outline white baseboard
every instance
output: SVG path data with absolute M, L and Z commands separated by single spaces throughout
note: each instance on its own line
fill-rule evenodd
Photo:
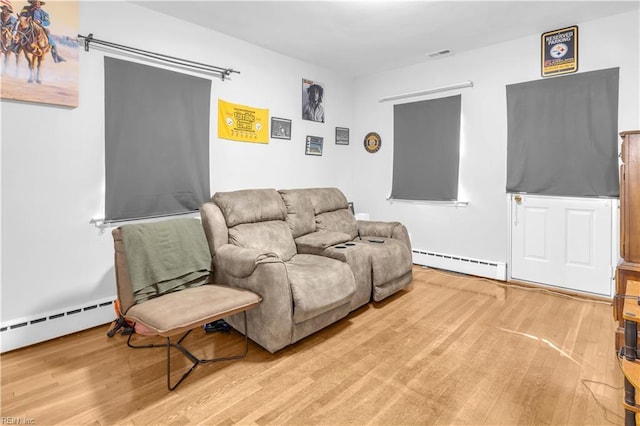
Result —
M 506 281 L 506 264 L 502 262 L 490 261 L 439 253 L 416 249 L 412 249 L 413 259 L 413 263 L 420 265 L 428 266 L 440 269 L 448 270 L 466 274 L 480 276 L 488 278 Z
M 108 298 L 86 303 L 81 306 L 36 315 L 26 318 L 17 319 L 5 322 L 0 325 L 0 352 L 5 352 L 62 336 L 112 322 L 116 317 L 112 298 Z

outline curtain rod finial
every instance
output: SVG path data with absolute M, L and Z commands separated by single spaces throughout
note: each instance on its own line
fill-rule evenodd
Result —
M 89 33 L 88 36 L 77 35 L 80 37 L 85 39 L 84 42 L 84 49 L 87 53 L 89 50 L 89 45 L 93 38 L 93 33 Z

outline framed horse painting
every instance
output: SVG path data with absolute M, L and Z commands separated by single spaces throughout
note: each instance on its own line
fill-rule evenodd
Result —
M 7 0 L 0 0 L 2 11 L 0 15 L 1 38 L 0 51 L 0 71 L 2 75 L 2 85 L 0 85 L 0 98 L 22 101 L 77 107 L 79 98 L 78 79 L 78 58 L 79 52 L 77 36 L 79 27 L 79 9 L 77 1 L 66 1 L 62 2 L 30 0 L 25 1 Z

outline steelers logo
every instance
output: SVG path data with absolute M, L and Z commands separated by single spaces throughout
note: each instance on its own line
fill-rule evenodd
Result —
M 233 124 L 233 119 L 231 117 L 227 117 L 226 119 L 226 123 L 228 126 L 232 126 Z
M 553 58 L 558 59 L 564 57 L 568 52 L 568 46 L 564 43 L 559 43 L 553 46 L 552 46 L 549 53 Z
M 374 132 L 370 132 L 365 136 L 364 141 L 364 146 L 366 151 L 370 153 L 375 153 L 380 149 L 381 143 L 381 138 L 378 134 Z
M 255 127 L 257 131 L 260 131 L 262 127 L 261 123 L 256 123 Z

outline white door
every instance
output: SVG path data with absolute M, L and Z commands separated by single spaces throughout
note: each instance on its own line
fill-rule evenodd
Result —
M 533 282 L 579 291 L 611 296 L 612 286 L 612 209 L 613 201 L 609 199 L 599 199 L 552 197 L 521 194 L 511 194 L 511 279 Z

